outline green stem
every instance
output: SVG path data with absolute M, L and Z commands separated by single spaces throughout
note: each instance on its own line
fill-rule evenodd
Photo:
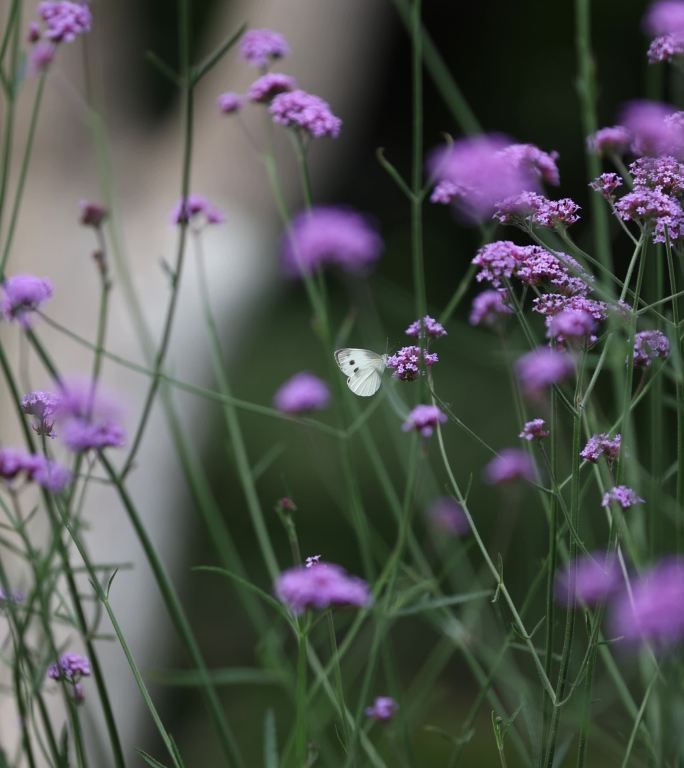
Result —
M 422 189 L 423 163 L 423 78 L 421 5 L 423 0 L 412 0 L 411 23 L 412 57 L 412 83 L 413 91 L 412 114 L 412 161 L 411 188 L 413 195 L 411 202 L 411 232 L 413 275 L 416 316 L 422 319 L 426 313 L 426 293 L 423 250 Z

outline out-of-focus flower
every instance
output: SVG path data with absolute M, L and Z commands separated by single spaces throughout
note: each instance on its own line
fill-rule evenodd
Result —
M 38 9 L 38 16 L 44 23 L 43 37 L 53 43 L 68 42 L 73 42 L 77 37 L 90 31 L 93 17 L 87 4 L 65 0 L 48 0 L 39 4 Z
M 290 53 L 290 49 L 285 39 L 281 34 L 265 28 L 247 30 L 242 38 L 240 45 L 240 57 L 251 65 L 262 69 L 268 67 L 273 60 L 285 57 Z
M 676 111 L 674 107 L 658 102 L 642 100 L 629 102 L 624 108 L 621 117 L 621 122 L 627 129 L 632 137 L 631 150 L 637 155 L 672 155 L 680 158 L 684 150 L 684 130 L 678 122 L 670 119 Z
M 670 348 L 669 341 L 663 333 L 657 330 L 647 330 L 639 332 L 635 335 L 634 344 L 634 351 L 633 362 L 634 366 L 646 368 L 651 367 L 653 360 L 658 359 L 666 360 L 669 356 Z
M 436 320 L 428 315 L 420 319 L 415 321 L 406 329 L 405 334 L 411 337 L 416 338 L 424 337 L 436 339 L 447 335 L 445 328 Z
M 91 226 L 97 229 L 108 216 L 108 211 L 103 205 L 91 201 L 81 200 L 79 203 L 81 211 L 80 222 L 83 226 Z
M 237 113 L 242 109 L 244 101 L 243 96 L 235 92 L 229 91 L 231 92 L 225 92 L 219 95 L 216 102 L 219 110 L 222 114 L 228 115 Z
M 597 463 L 602 455 L 605 455 L 608 460 L 611 461 L 617 458 L 619 454 L 621 446 L 621 435 L 617 434 L 612 438 L 607 434 L 604 433 L 592 435 L 580 453 L 581 458 L 592 463 Z
M 297 566 L 283 572 L 276 581 L 275 590 L 277 597 L 297 615 L 308 609 L 321 610 L 334 606 L 353 606 L 364 607 L 369 605 L 372 601 L 368 584 L 362 579 L 349 575 L 340 565 L 324 562 L 318 562 L 315 567 Z
M 3 317 L 8 321 L 15 321 L 25 328 L 30 327 L 33 313 L 46 301 L 53 295 L 53 286 L 48 279 L 26 274 L 21 274 L 6 278 L 2 285 L 3 293 L 0 309 Z
M 632 140 L 632 136 L 627 128 L 621 125 L 602 128 L 587 138 L 587 145 L 590 150 L 596 154 L 606 154 L 613 153 L 619 155 L 623 155 L 629 148 Z
M 399 706 L 393 698 L 389 697 L 377 697 L 374 701 L 373 705 L 366 708 L 365 711 L 366 716 L 380 722 L 386 722 L 392 720 Z
M 424 365 L 429 367 L 438 361 L 438 356 L 434 353 L 430 353 L 425 350 L 421 350 L 419 346 L 406 346 L 387 358 L 387 368 L 393 371 L 394 378 L 404 381 L 412 381 L 419 377 L 420 373 L 421 358 Z
M 524 450 L 512 448 L 503 450 L 487 464 L 484 470 L 485 479 L 489 484 L 496 485 L 522 480 L 533 482 L 535 478 L 535 468 L 531 458 Z
M 651 41 L 647 53 L 648 62 L 655 63 L 665 61 L 670 61 L 673 57 L 684 55 L 684 36 L 668 34 L 656 37 Z
M 573 374 L 574 370 L 573 358 L 568 352 L 554 350 L 547 347 L 541 347 L 525 354 L 516 361 L 515 371 L 524 393 L 529 397 L 536 397 L 552 386 L 560 383 Z
M 554 590 L 556 599 L 566 605 L 572 605 L 578 602 L 593 605 L 604 601 L 616 592 L 620 586 L 621 581 L 619 564 L 616 557 L 603 552 L 595 552 L 590 555 L 584 555 L 556 573 Z
M 445 533 L 456 536 L 462 536 L 470 532 L 470 526 L 467 518 L 461 506 L 455 500 L 448 496 L 444 496 L 436 499 L 431 503 L 427 510 L 427 514 L 428 518 L 434 527 Z
M 611 619 L 611 628 L 614 635 L 623 637 L 629 644 L 649 643 L 660 650 L 665 650 L 681 642 L 684 637 L 684 612 L 681 608 L 684 603 L 684 562 L 677 558 L 667 558 L 633 581 L 630 592 L 625 591 L 614 601 Z
M 251 84 L 247 92 L 247 99 L 252 102 L 257 103 L 268 103 L 278 94 L 294 90 L 298 86 L 294 77 L 280 73 L 267 73 L 259 78 Z
M 486 290 L 477 295 L 473 301 L 469 318 L 470 325 L 484 325 L 490 327 L 497 325 L 504 317 L 513 313 L 513 309 L 505 303 L 506 292 L 498 290 Z
M 655 36 L 649 47 L 648 58 L 650 62 L 666 61 L 684 53 L 684 3 L 679 0 L 662 0 L 653 3 L 644 18 L 643 26 L 647 33 Z
M 540 418 L 536 418 L 525 423 L 522 430 L 518 436 L 522 439 L 529 441 L 541 440 L 549 436 L 550 434 L 549 430 L 547 429 L 545 420 Z
M 334 265 L 349 273 L 364 273 L 377 261 L 383 251 L 383 242 L 376 229 L 366 217 L 353 210 L 336 207 L 317 207 L 309 211 L 302 212 L 296 216 L 284 238 L 282 253 L 282 262 L 286 272 L 293 275 L 308 274 L 328 265 Z
M 611 173 L 603 173 L 593 180 L 589 185 L 592 189 L 600 194 L 608 200 L 613 200 L 615 190 L 624 184 L 622 180 L 616 173 L 609 172 Z
M 578 295 L 567 296 L 562 294 L 548 293 L 533 299 L 533 311 L 547 318 L 547 327 L 555 315 L 565 311 L 574 311 L 587 313 L 597 322 L 604 320 L 608 314 L 608 307 L 606 303 Z
M 342 125 L 341 119 L 333 114 L 328 103 L 319 97 L 302 90 L 293 90 L 277 94 L 270 103 L 269 111 L 275 123 L 303 131 L 312 138 L 320 138 L 325 137 L 338 138 Z
M 432 202 L 453 203 L 457 211 L 468 221 L 477 223 L 487 219 L 492 213 L 497 203 L 503 199 L 527 191 L 538 192 L 541 188 L 540 180 L 558 184 L 557 153 L 546 153 L 532 145 L 513 144 L 507 137 L 499 134 L 485 134 L 478 136 L 461 139 L 447 147 L 434 150 L 428 158 L 428 172 L 437 182 L 431 198 Z
M 8 481 L 12 481 L 23 472 L 25 471 L 30 461 L 30 455 L 24 451 L 11 448 L 0 448 L 0 478 Z
M 199 229 L 207 225 L 219 224 L 225 222 L 225 215 L 204 196 L 195 194 L 189 194 L 186 200 L 179 200 L 174 207 L 171 214 L 171 224 L 178 225 L 182 223 L 187 223 L 191 224 Z
M 664 243 L 668 239 L 674 242 L 684 235 L 684 212 L 677 199 L 656 189 L 650 189 L 643 187 L 638 187 L 615 202 L 615 210 L 621 219 L 625 221 L 635 221 L 653 227 L 653 242 L 658 243 Z
M 89 450 L 101 450 L 108 447 L 120 447 L 125 443 L 126 433 L 121 423 L 121 409 L 111 396 L 94 386 L 92 382 L 73 380 L 68 382 L 63 382 L 59 394 L 59 402 L 56 408 L 56 421 L 59 426 L 59 434 L 61 439 L 69 449 L 75 452 L 83 452 Z
M 580 220 L 577 212 L 581 207 L 569 198 L 565 198 L 558 200 L 551 200 L 537 193 L 526 191 L 516 195 L 508 197 L 497 204 L 493 217 L 503 224 L 528 224 L 548 228 L 567 227 Z
M 75 701 L 79 703 L 83 701 L 85 697 L 83 686 L 80 681 L 84 677 L 89 677 L 91 673 L 90 663 L 87 657 L 74 653 L 68 653 L 61 656 L 59 660 L 48 667 L 47 673 L 49 678 L 58 681 L 63 681 L 72 686 L 72 693 Z
M 413 408 L 407 419 L 402 426 L 403 431 L 417 431 L 425 438 L 431 437 L 435 429 L 442 423 L 447 423 L 448 417 L 437 406 L 421 404 Z
M 279 388 L 274 397 L 274 406 L 283 413 L 294 415 L 307 413 L 313 411 L 326 409 L 330 402 L 330 392 L 326 382 L 309 372 L 300 372 L 291 377 Z
M 547 334 L 549 338 L 553 339 L 557 342 L 577 341 L 586 340 L 590 342 L 596 339 L 592 335 L 596 327 L 596 322 L 591 314 L 583 310 L 570 309 L 566 309 L 550 317 L 547 329 Z
M 611 503 L 615 503 L 624 509 L 639 504 L 644 503 L 645 500 L 638 495 L 634 490 L 624 485 L 618 485 L 606 492 L 603 496 L 601 506 L 608 507 Z
M 39 74 L 45 71 L 50 65 L 55 58 L 57 47 L 54 43 L 45 40 L 41 40 L 33 46 L 29 54 L 28 61 L 28 70 L 30 74 Z
M 22 603 L 26 597 L 22 592 L 16 591 L 7 592 L 0 586 L 0 611 L 1 611 L 10 604 L 16 605 Z
M 60 493 L 66 489 L 71 483 L 73 478 L 71 471 L 55 461 L 50 460 L 41 455 L 37 455 L 32 457 L 29 475 L 30 479 L 45 489 L 53 493 Z
M 21 406 L 22 410 L 25 414 L 33 416 L 35 420 L 33 427 L 38 435 L 49 437 L 54 437 L 54 424 L 56 417 L 57 408 L 59 403 L 59 396 L 55 393 L 43 391 L 35 391 L 25 395 L 21 401 Z
M 288 513 L 297 511 L 297 507 L 294 501 L 289 497 L 281 497 L 276 503 L 276 511 L 284 512 L 288 512 Z

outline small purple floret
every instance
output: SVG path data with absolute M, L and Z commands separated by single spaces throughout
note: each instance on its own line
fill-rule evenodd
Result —
M 525 423 L 522 430 L 519 434 L 519 438 L 529 441 L 534 441 L 543 439 L 549 436 L 550 434 L 549 430 L 547 429 L 545 420 L 540 418 L 536 418 Z
M 603 433 L 593 435 L 588 441 L 580 453 L 581 458 L 592 463 L 597 463 L 601 456 L 605 456 L 610 461 L 614 460 L 619 456 L 621 445 L 621 435 L 617 434 L 611 438 L 608 434 Z
M 646 502 L 634 490 L 624 485 L 618 485 L 606 492 L 603 496 L 601 506 L 608 507 L 611 503 L 615 503 L 624 509 Z
M 392 720 L 399 706 L 393 698 L 389 697 L 377 697 L 374 701 L 373 705 L 365 709 L 366 716 L 380 722 L 386 722 Z

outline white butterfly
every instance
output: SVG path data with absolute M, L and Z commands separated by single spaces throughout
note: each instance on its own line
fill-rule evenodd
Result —
M 387 364 L 387 354 L 381 355 L 369 350 L 356 348 L 345 348 L 334 351 L 335 361 L 342 372 L 348 376 L 347 385 L 354 394 L 363 397 L 369 397 L 375 394 L 381 386 L 382 376 Z

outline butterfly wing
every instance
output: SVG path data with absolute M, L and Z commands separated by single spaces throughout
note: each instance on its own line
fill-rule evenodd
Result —
M 339 369 L 348 376 L 347 383 L 351 391 L 359 396 L 368 397 L 376 393 L 381 384 L 383 372 L 386 366 L 386 356 L 378 354 L 369 350 L 357 348 L 345 348 L 335 351 L 334 356 Z

